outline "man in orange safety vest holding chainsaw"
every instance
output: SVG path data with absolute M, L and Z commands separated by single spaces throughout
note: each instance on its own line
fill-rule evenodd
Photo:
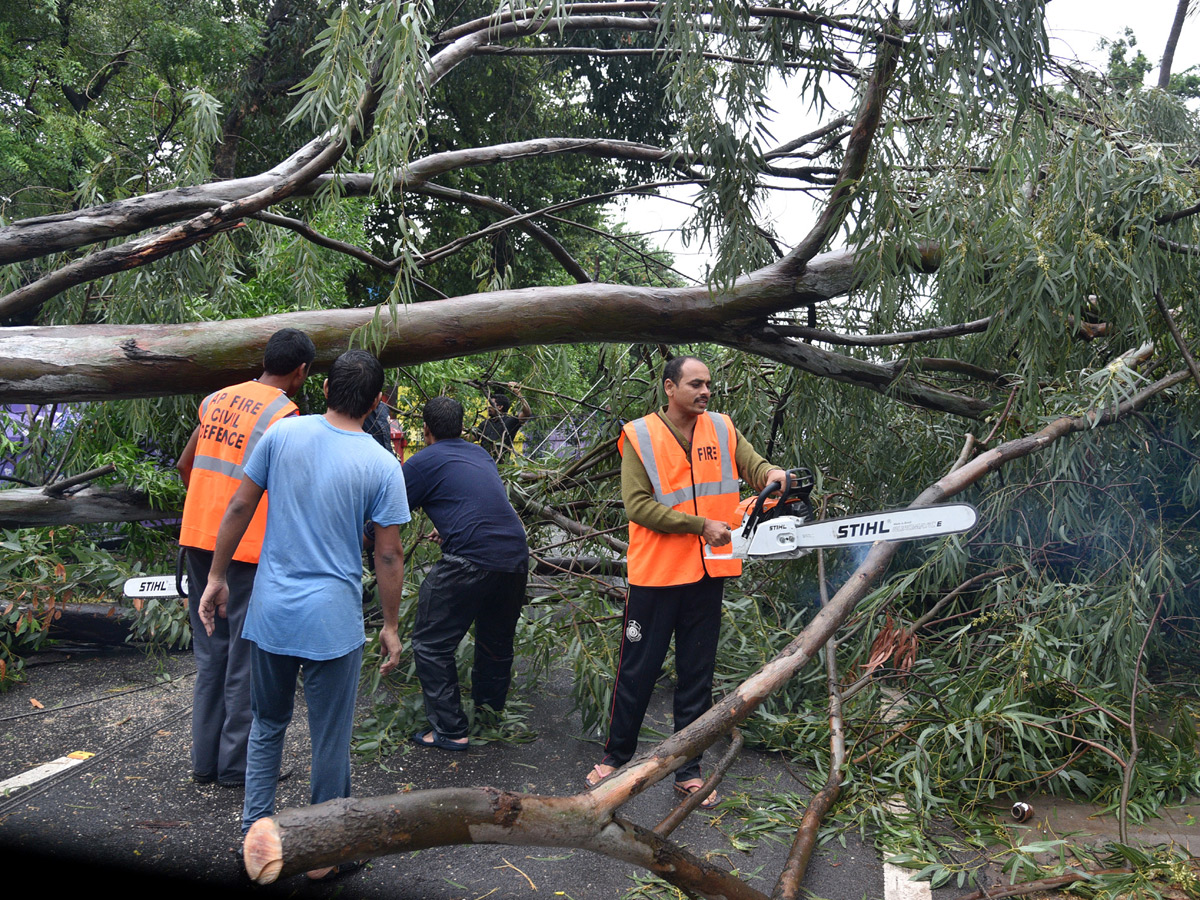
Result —
M 772 481 L 786 486 L 786 473 L 760 457 L 725 415 L 708 411 L 712 375 L 701 360 L 687 356 L 673 358 L 664 368 L 663 383 L 668 402 L 667 407 L 624 426 L 618 443 L 622 456 L 622 495 L 629 523 L 628 588 L 620 660 L 617 671 L 604 759 L 587 775 L 589 784 L 597 784 L 635 756 L 638 733 L 673 634 L 675 638 L 677 681 L 674 699 L 674 730 L 682 730 L 710 708 L 725 578 L 741 574 L 741 560 L 705 558 L 705 544 L 715 549 L 730 544 L 730 528 L 739 500 L 739 477 L 759 491 Z M 686 795 L 701 789 L 703 782 L 698 755 L 675 772 L 675 790 Z M 701 804 L 708 807 L 718 802 L 714 791 Z

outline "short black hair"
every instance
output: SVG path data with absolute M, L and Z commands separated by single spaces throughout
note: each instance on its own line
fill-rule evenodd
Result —
M 464 409 L 460 402 L 450 397 L 444 396 L 438 396 L 428 400 L 423 409 L 423 420 L 434 439 L 439 440 L 461 437 L 463 430 Z
M 285 328 L 276 332 L 270 337 L 264 351 L 263 362 L 264 370 L 271 375 L 287 375 L 301 365 L 311 365 L 315 358 L 315 347 L 311 339 L 303 332 L 294 328 Z
M 329 408 L 351 418 L 360 418 L 366 415 L 375 399 L 382 391 L 384 380 L 383 367 L 373 355 L 364 350 L 355 349 L 341 354 L 333 363 L 329 370 L 327 403 Z
M 680 379 L 683 366 L 687 361 L 695 361 L 705 366 L 703 361 L 693 356 L 685 356 L 674 357 L 666 363 L 663 372 L 662 378 L 664 386 L 668 380 L 676 384 L 680 384 Z
M 491 395 L 490 399 L 497 407 L 502 412 L 507 412 L 511 404 L 511 400 L 507 393 L 499 391 Z

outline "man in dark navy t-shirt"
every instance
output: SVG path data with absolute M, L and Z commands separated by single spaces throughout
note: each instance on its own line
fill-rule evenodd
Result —
M 475 656 L 472 677 L 472 695 L 476 709 L 503 709 L 511 677 L 514 632 L 525 597 L 528 568 L 528 547 L 523 526 L 508 500 L 494 460 L 485 449 L 462 439 L 463 406 L 449 397 L 435 397 L 426 404 L 423 415 L 425 447 L 403 465 L 410 509 L 423 508 L 433 524 L 443 552 L 419 588 L 417 616 L 411 644 L 431 729 L 419 731 L 412 739 L 419 745 L 452 750 L 467 749 L 468 722 L 460 705 L 455 653 L 458 645 L 473 622 L 475 626 Z

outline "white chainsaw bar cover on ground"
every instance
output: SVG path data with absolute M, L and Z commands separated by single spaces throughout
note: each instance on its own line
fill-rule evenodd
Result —
M 174 575 L 146 575 L 127 579 L 123 588 L 124 596 L 132 598 L 144 598 L 161 597 L 180 598 Z M 182 578 L 182 588 L 185 597 L 188 584 L 187 576 L 185 574 Z
M 795 516 L 780 516 L 761 521 L 751 534 L 744 536 L 740 525 L 732 529 L 731 545 L 714 549 L 706 546 L 705 555 L 711 558 L 730 556 L 746 559 L 782 559 L 799 557 L 815 549 L 830 548 L 883 541 L 901 541 L 927 538 L 966 531 L 973 527 L 979 518 L 973 505 L 962 503 L 871 513 L 821 521 L 810 522 Z

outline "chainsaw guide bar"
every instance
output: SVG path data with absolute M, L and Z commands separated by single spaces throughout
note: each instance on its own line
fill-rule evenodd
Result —
M 910 509 L 900 509 L 811 522 L 802 517 L 782 515 L 752 523 L 750 527 L 743 528 L 741 523 L 733 527 L 731 544 L 716 548 L 704 547 L 707 558 L 775 559 L 797 558 L 813 550 L 873 543 L 877 541 L 903 541 L 929 538 L 967 531 L 978 522 L 978 513 L 971 504 L 957 503 Z

